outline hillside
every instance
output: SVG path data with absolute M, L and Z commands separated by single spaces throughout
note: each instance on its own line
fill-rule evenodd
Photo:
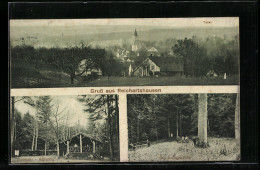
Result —
M 11 27 L 10 32 L 10 38 L 12 46 L 19 45 L 24 43 L 28 45 L 32 45 L 36 47 L 62 47 L 73 46 L 82 42 L 93 45 L 94 46 L 98 45 L 102 47 L 105 47 L 109 45 L 122 45 L 122 43 L 130 43 L 131 41 L 134 29 L 137 29 L 140 39 L 145 40 L 153 41 L 157 41 L 164 40 L 170 38 L 182 39 L 186 37 L 190 38 L 195 35 L 198 37 L 205 38 L 209 36 L 225 36 L 228 38 L 238 35 L 238 29 L 235 27 L 188 27 L 183 28 L 179 27 L 178 28 L 153 26 L 154 27 L 142 26 L 104 26 L 100 25 L 98 26 L 68 26 L 64 27 L 58 26 L 44 27 L 34 26 L 30 27 L 24 26 L 15 26 Z

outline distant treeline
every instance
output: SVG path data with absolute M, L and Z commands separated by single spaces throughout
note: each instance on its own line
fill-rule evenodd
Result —
M 11 47 L 11 52 L 12 76 L 19 77 L 40 77 L 39 67 L 59 70 L 69 75 L 71 80 L 71 84 L 74 84 L 74 79 L 83 74 L 88 70 L 95 69 L 100 69 L 103 76 L 115 76 L 126 75 L 124 74 L 128 69 L 127 62 L 116 57 L 114 52 L 118 47 L 114 46 L 110 48 L 104 49 L 87 46 L 82 43 L 81 46 L 66 48 L 34 48 L 27 45 Z M 228 39 L 214 36 L 203 39 L 198 38 L 195 36 L 190 39 L 187 38 L 178 40 L 169 38 L 164 41 L 150 42 L 145 40 L 143 43 L 144 48 L 140 48 L 139 55 L 131 51 L 128 57 L 133 63 L 133 67 L 136 67 L 150 55 L 147 50 L 147 47 L 153 45 L 159 49 L 159 57 L 177 57 L 182 59 L 184 64 L 184 75 L 188 76 L 199 77 L 208 75 L 210 73 L 220 76 L 226 73 L 226 76 L 237 75 L 239 70 L 239 46 L 238 37 L 236 36 L 232 39 Z M 16 78 L 12 81 L 18 81 Z

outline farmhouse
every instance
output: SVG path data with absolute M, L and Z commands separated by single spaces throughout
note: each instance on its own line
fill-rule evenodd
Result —
M 184 67 L 183 68 L 183 63 L 181 59 L 176 57 L 151 57 L 153 56 L 146 58 L 142 63 L 133 70 L 132 75 L 135 76 L 156 76 L 154 75 L 160 76 L 158 75 L 164 76 L 168 75 L 171 76 L 175 76 L 179 75 L 179 76 L 183 75 Z
M 159 54 L 158 50 L 154 47 L 151 48 L 147 50 L 150 55 L 155 56 L 159 56 Z
M 102 76 L 102 72 L 100 68 L 92 68 L 94 69 L 90 69 L 86 70 L 85 74 L 83 75 L 86 76 L 91 76 L 98 77 Z
M 88 61 L 85 59 L 80 62 L 78 67 L 76 71 L 76 74 L 81 74 L 81 76 L 90 76 L 97 77 L 102 76 L 102 72 L 100 68 L 99 67 L 95 65 L 95 63 L 91 61 Z M 86 63 L 89 62 L 93 65 L 90 65 L 93 67 L 88 67 L 90 68 L 86 69 Z M 83 73 L 83 74 L 80 73 L 84 72 Z
M 82 133 L 78 133 L 70 138 L 60 142 L 60 156 L 65 155 L 80 157 L 88 157 L 92 155 L 93 156 L 98 157 L 102 156 L 100 154 L 102 142 L 99 140 L 89 136 L 86 134 Z

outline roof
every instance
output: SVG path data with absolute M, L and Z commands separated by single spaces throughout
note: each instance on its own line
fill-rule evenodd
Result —
M 154 47 L 151 48 L 147 51 L 152 52 L 158 52 L 158 50 Z
M 182 59 L 179 57 L 149 57 L 144 61 L 139 65 L 139 66 L 135 68 L 135 70 L 145 63 L 147 60 L 148 59 L 155 63 L 159 68 L 160 66 L 160 71 L 184 71 L 184 67 Z
M 90 136 L 84 133 L 80 132 L 81 133 L 78 133 L 72 136 L 68 139 L 64 140 L 61 142 L 60 143 L 71 140 L 71 139 L 76 137 L 80 135 L 84 135 L 83 136 L 95 141 L 102 143 L 100 140 Z

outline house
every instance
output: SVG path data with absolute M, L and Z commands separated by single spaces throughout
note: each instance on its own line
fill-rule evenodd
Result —
M 99 77 L 102 76 L 102 72 L 100 68 L 94 68 L 90 69 L 86 70 L 86 71 L 84 75 L 87 76 Z
M 122 49 L 117 49 L 117 51 L 115 53 L 116 57 L 122 60 L 125 60 L 126 56 L 127 58 L 130 52 L 128 50 L 124 49 L 120 50 Z
M 68 139 L 61 141 L 59 145 L 60 151 L 60 156 L 65 155 L 81 157 L 90 157 L 94 155 L 96 157 L 100 157 L 101 155 L 102 142 L 101 141 L 90 136 L 84 133 L 82 133 L 80 132 L 73 136 Z
M 210 70 L 206 75 L 206 76 L 211 77 L 217 77 L 218 75 L 214 70 Z
M 131 75 L 133 71 L 133 66 L 131 62 L 126 62 L 125 65 L 125 67 L 123 75 L 126 76 L 131 76 Z
M 132 75 L 135 76 L 160 76 L 158 75 L 165 76 L 178 76 L 176 75 L 182 76 L 183 74 L 184 68 L 183 63 L 181 58 L 173 57 L 148 57 L 138 66 L 133 70 Z
M 91 61 L 88 61 L 86 59 L 82 60 L 79 64 L 77 71 L 76 69 L 76 74 L 81 74 L 81 76 L 87 76 L 98 77 L 102 76 L 102 71 L 95 63 Z M 89 62 L 90 63 L 88 67 L 90 68 L 86 69 L 86 62 Z
M 158 50 L 154 47 L 151 48 L 147 50 L 150 55 L 153 56 L 158 56 L 159 54 Z

